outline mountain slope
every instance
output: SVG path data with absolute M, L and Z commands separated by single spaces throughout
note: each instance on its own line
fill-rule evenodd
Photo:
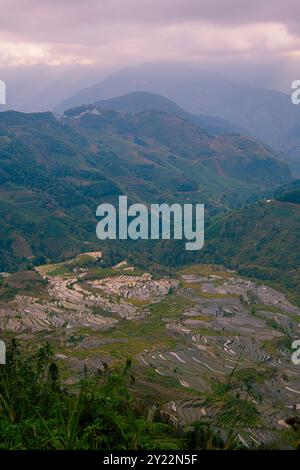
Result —
M 128 194 L 129 200 L 148 203 L 157 201 L 204 202 L 210 214 L 243 204 L 252 194 L 271 189 L 290 180 L 289 168 L 278 159 L 274 152 L 254 140 L 236 134 L 215 137 L 177 116 L 155 111 L 147 111 L 134 115 L 126 115 L 107 110 L 100 111 L 87 109 L 74 110 L 59 121 L 50 113 L 25 114 L 14 112 L 0 113 L 0 250 L 1 258 L 0 271 L 18 269 L 43 257 L 55 260 L 71 256 L 75 253 L 90 248 L 100 248 L 95 235 L 96 220 L 95 216 L 96 208 L 101 202 L 117 202 L 118 194 Z
M 56 109 L 59 112 L 76 105 L 92 103 L 135 91 L 145 91 L 161 94 L 177 103 L 190 113 L 217 116 L 245 129 L 252 135 L 282 151 L 289 152 L 293 148 L 300 148 L 300 134 L 295 130 L 300 120 L 300 108 L 292 104 L 289 95 L 273 90 L 258 89 L 233 82 L 215 73 L 210 73 L 195 65 L 170 63 L 152 63 L 126 68 L 116 73 L 94 86 L 81 91 L 58 105 Z M 291 132 L 295 138 L 291 141 Z
M 155 110 L 177 115 L 191 123 L 200 127 L 215 135 L 227 133 L 246 133 L 246 130 L 234 125 L 223 119 L 212 116 L 198 115 L 189 113 L 172 101 L 161 95 L 142 91 L 138 91 L 109 99 L 96 102 L 94 106 L 97 108 L 110 109 L 123 113 L 134 114 L 149 110 Z
M 279 201 L 294 203 L 296 204 L 300 204 L 300 181 L 299 179 L 282 187 L 280 187 L 274 191 L 274 198 Z
M 289 291 L 293 298 L 300 302 L 300 272 L 299 268 L 300 260 L 299 244 L 300 224 L 300 204 L 291 201 L 296 200 L 294 191 L 290 192 L 286 189 L 278 192 L 278 196 L 281 200 L 274 199 L 247 206 L 243 209 L 231 211 L 227 216 L 216 221 L 206 232 L 207 242 L 205 249 L 205 255 L 210 262 L 223 264 L 231 268 L 238 269 L 242 274 L 249 275 L 268 281 L 273 281 L 276 285 Z
M 200 128 L 195 126 L 178 116 L 157 111 L 145 111 L 132 116 L 117 113 L 109 110 L 105 111 L 96 111 L 88 107 L 81 107 L 69 112 L 69 124 L 75 129 L 89 138 L 100 151 L 103 144 L 102 138 L 109 138 L 111 147 L 117 142 L 111 142 L 111 133 L 121 138 L 124 149 L 130 144 L 130 159 L 125 155 L 118 155 L 119 159 L 126 160 L 126 165 L 130 165 L 133 176 L 143 168 L 138 169 L 131 163 L 143 165 L 145 172 L 158 170 L 157 178 L 165 168 L 174 172 L 184 172 L 194 184 L 195 188 L 204 192 L 204 196 L 210 196 L 220 194 L 222 190 L 231 192 L 226 186 L 230 179 L 234 178 L 237 189 L 242 181 L 244 188 L 248 185 L 251 193 L 251 185 L 254 190 L 270 188 L 290 180 L 290 174 L 287 165 L 279 160 L 277 154 L 269 148 L 251 138 L 238 134 L 232 134 L 213 136 Z M 210 194 L 208 190 L 211 178 L 211 183 L 216 183 Z M 150 180 L 156 182 L 154 173 Z M 115 149 L 117 154 L 117 145 Z

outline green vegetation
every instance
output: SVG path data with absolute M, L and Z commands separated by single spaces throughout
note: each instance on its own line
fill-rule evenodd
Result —
M 299 179 L 294 181 L 288 185 L 281 187 L 274 191 L 274 196 L 276 200 L 298 204 L 300 204 L 300 181 Z
M 98 351 L 110 355 L 119 363 L 123 361 L 125 357 L 133 357 L 146 349 L 153 349 L 157 346 L 162 347 L 174 346 L 175 342 L 174 338 L 165 327 L 167 321 L 179 319 L 184 310 L 193 304 L 191 300 L 176 294 L 170 294 L 161 301 L 150 305 L 150 314 L 143 319 L 143 321 L 137 320 L 122 320 L 115 326 L 106 331 L 99 333 L 99 337 L 109 340 L 113 340 L 113 342 L 107 342 L 99 346 Z
M 102 202 L 115 202 L 118 194 L 128 194 L 129 202 L 178 201 L 199 202 L 199 191 L 207 209 L 205 249 L 198 253 L 187 253 L 180 241 L 127 242 L 101 243 L 107 268 L 125 258 L 142 268 L 151 266 L 151 271 L 159 273 L 185 264 L 209 262 L 238 269 L 240 273 L 270 282 L 291 292 L 295 300 L 300 299 L 300 283 L 298 247 L 299 219 L 299 182 L 294 182 L 274 191 L 274 200 L 251 205 L 222 217 L 224 210 L 242 206 L 250 196 L 257 199 L 266 191 L 270 193 L 276 185 L 290 182 L 289 171 L 285 165 L 279 162 L 273 152 L 255 141 L 235 134 L 214 137 L 180 118 L 174 119 L 165 113 L 148 111 L 132 116 L 107 110 L 100 115 L 86 114 L 79 119 L 68 118 L 58 122 L 50 113 L 28 114 L 13 112 L 1 113 L 0 120 L 0 260 L 0 271 L 13 271 L 30 268 L 49 261 L 58 261 L 72 257 L 80 252 L 98 250 L 100 245 L 95 235 L 95 207 Z M 67 267 L 54 269 L 50 275 L 67 274 Z M 77 263 L 80 267 L 93 262 L 84 255 Z M 13 292 L 8 291 L 2 295 L 12 296 Z
M 237 440 L 233 426 L 257 426 L 258 418 L 254 405 L 247 401 L 233 397 L 227 387 L 215 386 L 215 392 L 205 400 L 218 408 L 218 419 L 203 418 L 187 428 L 175 426 L 169 423 L 163 410 L 161 399 L 157 396 L 150 395 L 138 386 L 129 359 L 121 367 L 110 369 L 105 363 L 103 369 L 96 374 L 84 368 L 81 380 L 68 388 L 62 384 L 60 371 L 52 348 L 48 343 L 31 354 L 25 353 L 13 339 L 7 351 L 7 364 L 0 366 L 0 449 L 30 450 L 34 449 L 61 450 L 98 449 L 105 450 L 148 449 L 174 450 L 193 449 L 231 449 L 244 448 Z M 177 380 L 166 376 L 168 387 L 177 388 Z M 153 372 L 151 368 L 147 370 L 149 382 L 153 379 Z M 221 427 L 226 430 L 225 437 L 220 431 Z
M 21 271 L 7 277 L 0 276 L 0 301 L 5 302 L 11 301 L 18 294 L 25 294 L 30 295 L 34 297 L 43 297 L 45 294 L 45 289 L 47 281 L 41 278 L 37 272 L 31 271 Z
M 118 449 L 181 449 L 187 446 L 187 437 L 182 435 L 155 415 L 150 419 L 148 415 L 149 409 L 141 396 L 136 395 L 130 384 L 133 378 L 130 372 L 130 362 L 120 369 L 108 370 L 97 376 L 90 376 L 86 370 L 85 375 L 72 391 L 65 389 L 60 381 L 58 368 L 52 349 L 47 345 L 28 357 L 21 352 L 16 343 L 12 342 L 7 355 L 7 366 L 0 365 L 0 448 L 5 449 Z
M 46 282 L 33 268 L 39 266 L 45 276 L 71 276 L 90 292 L 98 293 L 87 281 L 122 275 L 141 275 L 145 269 L 156 277 L 181 274 L 211 277 L 214 287 L 233 275 L 221 265 L 286 290 L 300 304 L 299 236 L 300 230 L 299 181 L 275 190 L 272 199 L 242 207 L 249 198 L 254 201 L 271 192 L 276 185 L 290 181 L 289 171 L 270 148 L 240 135 L 213 136 L 178 117 L 149 111 L 131 117 L 107 110 L 100 115 L 85 114 L 82 118 L 74 119 L 78 110 L 73 110 L 66 119 L 57 120 L 49 113 L 26 115 L 14 112 L 0 113 L 0 270 L 18 273 L 0 275 L 0 302 L 12 301 L 17 294 L 38 297 L 40 302 L 48 295 Z M 60 347 L 61 370 L 52 349 L 48 344 L 34 353 L 21 351 L 14 341 L 9 347 L 7 365 L 0 367 L 0 447 L 4 449 L 156 449 L 215 448 L 228 449 L 244 447 L 235 435 L 251 428 L 261 430 L 265 423 L 260 414 L 263 387 L 267 388 L 275 372 L 259 362 L 256 367 L 248 361 L 245 368 L 231 367 L 232 372 L 223 372 L 224 381 L 212 377 L 214 369 L 204 363 L 211 372 L 204 372 L 208 385 L 201 394 L 182 379 L 180 368 L 172 365 L 172 376 L 155 368 L 150 358 L 148 367 L 142 367 L 137 359 L 141 353 L 175 349 L 179 341 L 187 345 L 188 338 L 165 325 L 185 324 L 184 311 L 192 307 L 196 296 L 205 304 L 212 299 L 232 301 L 236 294 L 208 293 L 199 282 L 181 281 L 181 289 L 172 291 L 162 300 L 155 302 L 133 298 L 125 298 L 144 317 L 131 320 L 121 319 L 108 329 L 90 329 L 87 323 L 74 328 L 69 336 L 62 329 L 52 333 L 51 341 Z M 185 251 L 182 241 L 98 242 L 95 235 L 95 208 L 102 201 L 115 203 L 118 194 L 127 194 L 130 202 L 205 202 L 207 211 L 205 249 L 195 253 Z M 183 426 L 173 427 L 162 411 L 166 394 L 169 399 L 203 400 L 206 417 L 190 427 L 188 434 Z M 292 351 L 287 329 L 281 325 L 280 308 L 256 304 L 256 298 L 250 300 L 251 314 L 265 321 L 266 325 L 283 333 L 282 337 L 265 342 L 266 350 L 277 356 L 281 351 Z M 195 326 L 192 333 L 227 341 L 228 329 L 213 329 L 211 317 L 200 312 L 190 319 L 206 322 L 203 328 Z M 78 379 L 78 359 L 93 359 L 98 355 L 104 366 L 95 374 L 84 368 L 76 385 L 67 386 L 63 379 Z M 50 337 L 49 329 L 27 339 L 33 351 L 36 338 L 42 342 Z M 94 304 L 91 314 L 117 318 L 116 314 Z M 104 252 L 101 260 L 79 253 L 100 250 Z M 125 259 L 136 268 L 128 271 L 126 265 L 114 266 Z M 232 327 L 230 334 L 239 334 L 238 327 Z M 292 431 L 288 429 L 290 443 L 294 444 Z M 214 354 L 211 346 L 206 354 Z M 114 301 L 121 301 L 116 293 Z M 293 429 L 300 432 L 294 422 Z
M 206 233 L 207 242 L 202 255 L 202 260 L 218 263 L 237 270 L 240 274 L 250 277 L 254 277 L 283 290 L 288 293 L 292 301 L 300 303 L 300 275 L 299 264 L 300 258 L 299 249 L 300 217 L 300 205 L 288 202 L 272 201 L 270 202 L 262 202 L 248 206 L 243 209 L 231 212 L 224 218 L 216 222 L 217 227 L 211 226 Z
M 130 202 L 199 202 L 199 193 L 210 215 L 226 210 L 231 207 L 240 207 L 254 192 L 259 194 L 291 179 L 288 166 L 279 161 L 275 153 L 258 142 L 236 134 L 216 137 L 178 117 L 160 112 L 150 111 L 131 116 L 107 110 L 99 115 L 85 114 L 79 119 L 67 118 L 59 121 L 50 113 L 23 114 L 11 111 L 0 114 L 0 271 L 13 271 L 30 268 L 49 261 L 61 261 L 72 257 L 80 252 L 98 250 L 100 245 L 95 235 L 96 218 L 95 213 L 97 205 L 103 202 L 115 202 L 118 194 L 127 194 Z M 174 250 L 161 250 L 161 244 L 147 245 L 148 254 L 144 260 L 153 255 L 157 263 L 173 265 L 183 261 L 180 255 L 174 257 Z M 136 243 L 122 246 L 121 253 L 135 252 Z M 111 249 L 112 244 L 101 243 L 101 248 Z M 143 253 L 144 244 L 140 244 L 139 253 Z M 153 245 L 157 247 L 152 255 Z M 118 250 L 121 245 L 114 243 Z
M 68 274 L 69 274 L 72 272 L 70 268 L 68 266 L 62 265 L 61 265 L 52 270 L 48 272 L 47 273 L 48 276 L 62 276 Z

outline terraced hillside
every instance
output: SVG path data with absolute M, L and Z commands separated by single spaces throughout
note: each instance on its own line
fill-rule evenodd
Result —
M 154 403 L 159 402 L 163 407 L 165 418 L 184 427 L 198 420 L 209 425 L 220 432 L 224 440 L 235 439 L 242 447 L 251 448 L 270 446 L 281 448 L 293 447 L 295 438 L 290 422 L 300 417 L 300 389 L 299 366 L 292 363 L 292 342 L 300 336 L 300 310 L 289 302 L 282 293 L 217 266 L 194 266 L 175 273 L 173 277 L 154 277 L 131 266 L 125 261 L 111 268 L 102 268 L 101 253 L 90 253 L 57 265 L 42 265 L 32 274 L 20 273 L 2 278 L 0 293 L 1 302 L 0 327 L 5 336 L 16 335 L 30 350 L 49 340 L 56 348 L 66 384 L 71 384 L 81 375 L 83 370 L 108 368 L 113 364 L 122 364 L 129 357 L 133 362 L 133 374 L 136 385 L 144 391 Z M 21 281 L 22 276 L 27 278 L 27 289 Z

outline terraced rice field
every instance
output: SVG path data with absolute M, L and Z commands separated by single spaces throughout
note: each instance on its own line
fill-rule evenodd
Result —
M 288 417 L 300 413 L 300 367 L 292 362 L 292 340 L 300 338 L 300 310 L 289 302 L 283 294 L 271 288 L 237 276 L 232 272 L 215 267 L 203 266 L 191 268 L 179 273 L 174 279 L 154 279 L 148 274 L 128 274 L 130 268 L 121 264 L 112 272 L 101 271 L 92 273 L 85 269 L 64 271 L 64 266 L 51 266 L 51 276 L 45 267 L 40 272 L 48 281 L 44 298 L 20 296 L 0 307 L 0 322 L 3 330 L 12 331 L 31 344 L 37 339 L 52 341 L 58 349 L 58 358 L 62 365 L 67 380 L 71 381 L 84 368 L 102 368 L 106 364 L 124 363 L 127 357 L 133 359 L 133 370 L 138 383 L 160 396 L 167 418 L 182 425 L 206 418 L 226 438 L 233 429 L 243 446 L 251 448 L 275 442 L 278 448 L 289 448 L 289 426 L 285 423 Z

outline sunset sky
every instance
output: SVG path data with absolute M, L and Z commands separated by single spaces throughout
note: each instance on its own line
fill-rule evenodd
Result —
M 154 61 L 191 61 L 215 68 L 250 84 L 281 89 L 287 89 L 291 80 L 298 78 L 297 72 L 300 68 L 300 4 L 298 0 L 218 0 L 37 0 L 0 0 L 1 11 L 0 22 L 0 74 L 13 80 L 15 75 L 30 76 L 34 82 L 39 75 L 45 77 L 45 86 L 48 80 L 59 80 L 61 72 L 73 90 L 93 83 L 109 72 L 125 65 Z M 78 72 L 77 80 L 71 80 L 70 73 L 75 67 Z M 44 71 L 40 75 L 40 66 Z

